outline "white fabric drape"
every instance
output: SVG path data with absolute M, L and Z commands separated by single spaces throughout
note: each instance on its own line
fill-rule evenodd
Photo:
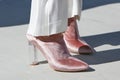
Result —
M 82 5 L 82 0 L 32 0 L 31 9 L 30 21 L 27 33 L 28 34 L 35 36 L 42 36 L 54 34 L 58 33 L 63 32 L 66 30 L 67 26 L 67 21 L 69 17 L 73 17 L 75 15 L 79 15 L 80 17 Z

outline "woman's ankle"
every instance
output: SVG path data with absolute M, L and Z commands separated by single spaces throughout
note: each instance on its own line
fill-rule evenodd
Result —
M 61 33 L 57 33 L 59 34 L 55 34 L 46 36 L 37 36 L 36 38 L 44 42 L 57 42 L 61 40 L 63 40 L 63 34 Z

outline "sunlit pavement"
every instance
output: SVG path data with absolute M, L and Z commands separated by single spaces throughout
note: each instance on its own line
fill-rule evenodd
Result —
M 49 67 L 48 63 L 46 62 L 44 57 L 40 53 L 40 61 L 44 62 L 39 65 L 34 67 L 29 65 L 29 54 L 26 36 L 25 35 L 27 30 L 28 24 L 24 25 L 11 26 L 5 27 L 0 27 L 0 80 L 119 80 L 120 78 L 120 51 L 120 3 L 112 3 L 114 4 L 110 4 L 102 6 L 92 8 L 84 10 L 82 13 L 81 21 L 79 23 L 79 31 L 84 40 L 85 40 L 97 51 L 92 55 L 73 55 L 76 57 L 86 62 L 90 65 L 90 69 L 88 71 L 84 72 L 59 72 L 55 71 Z

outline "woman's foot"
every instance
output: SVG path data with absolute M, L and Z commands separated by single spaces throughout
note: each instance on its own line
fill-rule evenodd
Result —
M 76 19 L 74 16 L 73 18 L 69 18 L 68 21 L 68 25 L 67 29 L 64 34 L 64 39 L 67 47 L 70 52 L 79 53 L 88 54 L 93 53 L 93 50 L 84 40 L 80 39 L 80 38 L 77 25 L 76 20 Z
M 31 43 L 42 52 L 44 56 L 47 60 L 49 64 L 54 70 L 61 71 L 80 71 L 87 70 L 88 68 L 88 64 L 76 58 L 71 56 L 69 53 L 69 51 L 68 51 L 64 41 L 63 39 L 63 35 L 61 33 L 59 34 L 47 36 L 40 36 L 36 37 L 29 35 L 27 35 L 28 41 Z

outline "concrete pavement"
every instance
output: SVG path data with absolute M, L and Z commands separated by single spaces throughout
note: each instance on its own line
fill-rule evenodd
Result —
M 69 72 L 59 72 L 55 71 L 49 67 L 48 62 L 47 64 L 44 58 L 40 53 L 40 60 L 44 62 L 39 65 L 32 68 L 29 64 L 29 55 L 28 51 L 27 40 L 25 36 L 28 25 L 29 24 L 23 25 L 10 26 L 4 27 L 0 27 L 0 33 L 1 31 L 0 38 L 0 80 L 119 80 L 120 78 L 119 73 L 120 75 L 120 69 L 119 71 L 120 63 L 120 3 L 112 3 L 110 4 L 104 5 L 84 10 L 82 13 L 81 21 L 79 23 L 79 28 L 80 34 L 96 51 L 96 53 L 92 55 L 73 55 L 76 57 L 86 62 L 90 65 L 91 69 L 85 72 L 77 72 L 73 73 Z

